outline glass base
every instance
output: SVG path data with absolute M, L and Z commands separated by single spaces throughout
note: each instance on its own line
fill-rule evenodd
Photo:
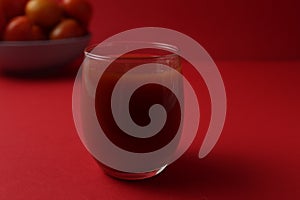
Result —
M 141 180 L 153 177 L 157 175 L 165 169 L 167 165 L 164 166 L 159 169 L 148 172 L 138 173 L 131 173 L 119 171 L 106 166 L 98 162 L 100 166 L 106 174 L 114 178 L 124 180 Z

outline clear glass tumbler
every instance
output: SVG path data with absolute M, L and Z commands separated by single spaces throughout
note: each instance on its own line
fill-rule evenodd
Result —
M 113 42 L 98 46 L 90 46 L 85 51 L 85 59 L 81 66 L 80 81 L 75 83 L 73 95 L 73 109 L 75 124 L 81 140 L 100 166 L 109 175 L 121 179 L 134 180 L 148 178 L 154 176 L 163 170 L 169 163 L 168 159 L 174 155 L 179 144 L 182 115 L 180 104 L 183 100 L 183 85 L 181 75 L 181 63 L 180 58 L 175 52 L 177 48 L 166 44 L 154 43 L 147 43 Z M 147 47 L 140 49 L 135 48 L 141 46 Z

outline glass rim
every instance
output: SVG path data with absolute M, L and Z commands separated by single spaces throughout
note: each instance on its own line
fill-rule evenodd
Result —
M 162 50 L 166 52 L 165 54 L 161 55 L 156 54 L 132 57 L 119 57 L 112 55 L 101 55 L 91 52 L 100 44 L 92 44 L 86 47 L 84 50 L 85 57 L 97 60 L 111 60 L 115 59 L 126 60 L 131 60 L 152 59 L 159 59 L 171 57 L 176 56 L 180 56 L 174 52 L 179 52 L 179 48 L 173 45 L 157 42 L 152 42 L 134 41 L 126 42 L 118 41 L 116 42 L 108 42 L 104 43 L 104 47 L 108 47 L 114 45 L 123 45 L 138 44 L 136 43 L 149 45 L 152 47 L 143 48 L 146 49 L 151 49 Z

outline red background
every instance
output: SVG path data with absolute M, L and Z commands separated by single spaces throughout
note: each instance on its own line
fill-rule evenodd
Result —
M 91 29 L 94 34 L 94 41 L 98 42 L 118 32 L 133 28 L 147 26 L 156 26 L 174 29 L 184 33 L 195 39 L 205 47 L 214 59 L 275 59 L 273 58 L 294 59 L 300 57 L 300 18 L 299 14 L 300 6 L 300 2 L 296 0 L 288 0 L 284 1 L 276 0 L 247 0 L 243 1 L 237 0 L 188 0 L 184 1 L 176 0 L 158 0 L 144 1 L 136 0 L 126 1 L 114 0 L 106 1 L 92 0 L 95 9 Z
M 106 176 L 97 165 L 82 145 L 76 133 L 72 117 L 71 101 L 74 73 L 66 70 L 58 74 L 34 76 L 14 76 L 1 73 L 0 80 L 0 199 L 195 199 L 199 200 L 230 199 L 300 199 L 300 165 L 300 129 L 299 125 L 300 101 L 299 93 L 300 89 L 300 17 L 298 13 L 300 6 L 299 1 L 257 1 L 194 1 L 158 1 L 108 1 L 90 0 L 94 7 L 94 16 L 90 27 L 93 35 L 92 43 L 97 43 L 110 36 L 126 29 L 147 26 L 158 26 L 175 29 L 192 37 L 204 46 L 215 60 L 223 78 L 227 93 L 228 109 L 225 126 L 219 141 L 211 153 L 205 158 L 200 160 L 197 156 L 204 130 L 200 131 L 196 140 L 185 154 L 157 177 L 147 180 L 136 182 L 119 181 Z M 194 82 L 198 81 L 197 77 L 192 77 Z

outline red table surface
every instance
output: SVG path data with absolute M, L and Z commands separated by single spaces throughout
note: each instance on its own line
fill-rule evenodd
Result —
M 205 158 L 200 160 L 197 156 L 201 140 L 194 142 L 189 150 L 180 158 L 159 175 L 151 179 L 133 182 L 121 181 L 106 176 L 91 157 L 80 141 L 73 124 L 71 102 L 74 76 L 70 75 L 36 78 L 4 76 L 0 75 L 0 199 L 152 199 L 198 199 L 202 200 L 227 199 L 300 199 L 300 193 L 300 128 L 299 124 L 300 102 L 300 61 L 272 62 L 217 62 L 225 84 L 228 102 L 228 110 L 225 126 L 219 141 L 211 153 Z

